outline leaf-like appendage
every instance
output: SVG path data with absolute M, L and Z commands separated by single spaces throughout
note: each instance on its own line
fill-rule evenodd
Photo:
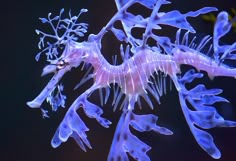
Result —
M 125 40 L 131 44 L 131 51 L 138 46 L 145 46 L 149 38 L 153 38 L 156 42 L 158 47 L 161 46 L 166 53 L 172 54 L 172 49 L 174 45 L 168 37 L 162 36 L 157 36 L 154 32 L 153 34 L 153 29 L 157 30 L 161 29 L 160 25 L 166 25 L 176 27 L 180 29 L 185 29 L 191 32 L 195 32 L 192 26 L 188 23 L 187 18 L 190 17 L 195 17 L 201 14 L 204 14 L 212 11 L 216 11 L 217 9 L 213 7 L 207 7 L 200 9 L 196 11 L 192 11 L 185 14 L 181 14 L 180 12 L 176 10 L 165 13 L 163 12 L 159 12 L 160 7 L 165 4 L 169 4 L 171 2 L 164 0 L 158 0 L 160 1 L 152 0 L 135 0 L 131 1 L 125 0 L 116 0 L 116 3 L 118 11 L 116 15 L 109 21 L 105 28 L 99 32 L 99 34 L 95 37 L 100 40 L 106 32 L 107 30 L 111 30 L 116 36 L 118 40 L 123 41 Z M 127 9 L 135 3 L 138 3 L 149 9 L 152 9 L 152 13 L 149 17 L 145 18 L 141 15 L 134 15 Z M 143 33 L 142 39 L 135 38 L 131 32 L 133 28 L 141 28 L 145 29 L 145 33 Z M 113 26 L 116 21 L 120 21 L 123 27 L 123 31 L 115 29 Z M 92 36 L 89 37 L 92 38 Z
M 112 27 L 111 30 L 117 38 L 119 41 L 125 41 L 126 40 L 126 36 L 124 32 L 122 30 L 118 29 L 117 29 L 114 27 Z
M 195 73 L 194 70 L 189 70 L 183 77 L 178 80 L 182 86 L 182 91 L 179 92 L 179 98 L 184 115 L 193 135 L 197 142 L 201 147 L 205 151 L 214 158 L 216 159 L 220 158 L 221 154 L 220 152 L 214 143 L 211 135 L 207 132 L 200 129 L 200 128 L 204 129 L 208 129 L 216 127 L 236 127 L 236 122 L 232 121 L 225 120 L 217 111 L 212 105 L 217 102 L 229 102 L 224 98 L 217 95 L 223 91 L 220 89 L 208 89 L 202 84 L 198 85 L 192 89 L 187 90 L 184 85 L 185 83 L 189 83 L 193 81 L 193 79 L 203 76 L 198 74 L 200 73 Z M 187 106 L 186 102 L 187 100 L 196 111 L 193 111 Z
M 150 9 L 154 9 L 153 8 L 156 3 L 156 0 L 136 0 L 132 1 L 135 3 L 139 3 Z M 119 8 L 123 7 L 129 0 L 115 0 L 116 4 Z
M 37 54 L 35 59 L 38 61 L 42 53 L 45 53 L 47 57 L 47 61 L 51 62 L 58 59 L 60 55 L 59 56 L 59 52 L 62 46 L 66 46 L 69 40 L 70 41 L 77 41 L 78 37 L 83 37 L 84 35 L 87 31 L 87 26 L 89 26 L 85 23 L 79 23 L 77 22 L 79 17 L 83 12 L 87 12 L 87 10 L 85 9 L 81 9 L 80 13 L 76 16 L 71 17 L 71 15 L 69 12 L 69 18 L 61 19 L 64 11 L 64 9 L 63 8 L 60 12 L 59 16 L 55 16 L 54 18 L 51 18 L 51 12 L 48 16 L 48 18 L 40 18 L 41 22 L 49 24 L 52 30 L 52 34 L 43 32 L 39 30 L 35 30 L 37 34 L 41 36 L 39 41 L 38 46 L 42 51 Z
M 153 34 L 151 36 L 155 41 L 156 39 L 157 45 L 159 45 L 163 48 L 166 53 L 170 55 L 172 54 L 172 50 L 173 46 L 170 40 L 170 38 L 163 36 L 157 36 Z
M 217 147 L 216 146 L 213 140 L 213 137 L 207 132 L 197 128 L 194 126 L 192 126 L 191 129 L 192 133 L 194 136 L 197 142 L 203 150 L 205 150 L 211 157 L 215 159 L 219 159 L 221 157 L 221 153 Z
M 91 103 L 87 100 L 83 101 L 85 102 L 80 102 L 83 104 L 83 108 L 87 116 L 91 118 L 95 118 L 103 127 L 108 128 L 111 123 L 109 120 L 105 119 L 100 116 L 101 115 L 103 114 L 103 110 L 98 106 L 92 103 Z
M 156 124 L 157 118 L 158 120 L 157 116 L 151 114 L 145 115 L 137 115 L 133 113 L 132 115 L 131 113 L 131 118 L 130 125 L 135 129 L 138 131 L 142 132 L 146 131 L 150 131 L 152 130 L 158 133 L 165 135 L 172 135 L 173 133 L 173 132 L 166 128 L 157 126 Z
M 217 17 L 217 19 L 214 30 L 214 36 L 217 40 L 224 36 L 225 35 L 229 32 L 231 28 L 231 24 L 228 19 L 228 13 L 226 12 L 221 12 Z
M 129 153 L 135 160 L 144 161 L 150 161 L 150 159 L 146 153 L 152 148 L 140 140 L 130 132 L 129 125 L 130 125 L 136 130 L 141 132 L 154 130 L 152 131 L 166 135 L 170 135 L 173 134 L 171 131 L 163 127 L 160 127 L 156 125 L 157 117 L 151 114 L 147 115 L 137 115 L 130 111 L 125 111 L 127 112 L 123 112 L 117 127 L 113 141 L 108 158 L 108 161 L 119 161 L 121 160 L 128 161 L 128 157 L 126 153 Z
M 58 107 L 63 107 L 63 108 L 65 107 L 65 103 L 66 97 L 63 93 L 62 95 L 63 87 L 64 89 L 63 85 L 58 85 L 56 89 L 49 94 L 49 95 L 46 100 L 51 106 L 53 111 L 57 111 Z M 56 90 L 57 88 L 57 91 L 54 91 Z
M 187 71 L 184 75 L 185 76 L 182 76 L 179 80 L 179 81 L 181 84 L 190 83 L 195 79 L 198 78 L 202 78 L 203 76 L 203 74 L 201 73 L 196 73 L 194 69 L 191 69 Z
M 190 111 L 189 114 L 192 123 L 193 123 L 202 128 L 207 129 L 213 128 L 216 127 L 231 127 L 236 126 L 236 122 L 235 122 L 224 120 L 224 118 L 219 115 L 216 111 Z
M 89 130 L 82 120 L 81 119 L 74 110 L 75 109 L 70 109 L 65 116 L 65 117 L 59 126 L 51 142 L 52 146 L 55 148 L 59 146 L 62 142 L 66 142 L 69 137 L 74 137 L 80 147 L 85 151 L 86 151 L 84 144 L 88 146 L 86 147 L 92 148 L 88 140 L 87 141 L 87 136 L 85 132 Z M 80 140 L 79 142 L 76 140 Z
M 86 146 L 91 149 L 92 148 L 87 138 L 86 131 L 89 131 L 88 127 L 85 124 L 79 116 L 76 111 L 76 110 L 82 106 L 87 116 L 91 118 L 95 118 L 101 125 L 107 128 L 111 123 L 109 120 L 105 119 L 100 116 L 103 112 L 101 108 L 91 103 L 86 99 L 86 95 L 81 95 L 81 96 L 77 98 L 68 111 L 65 116 L 63 120 L 59 126 L 51 142 L 52 146 L 55 148 L 59 146 L 62 142 L 66 142 L 67 141 L 69 137 L 71 137 L 75 140 L 82 150 L 86 151 Z
M 213 42 L 214 56 L 215 60 L 219 62 L 219 61 L 223 61 L 225 59 L 230 59 L 235 60 L 236 58 L 235 53 L 233 54 L 231 53 L 236 51 L 236 43 L 235 43 L 231 45 L 220 45 L 219 42 L 220 38 L 226 35 L 230 30 L 232 25 L 228 18 L 228 13 L 226 12 L 222 12 L 218 14 L 216 22 L 214 28 Z

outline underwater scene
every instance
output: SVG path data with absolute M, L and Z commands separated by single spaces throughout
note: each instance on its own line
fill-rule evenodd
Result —
M 31 1 L 15 2 L 15 6 L 9 3 L 5 9 L 4 30 L 3 36 L 4 40 L 3 45 L 4 52 L 12 61 L 4 60 L 3 93 L 2 139 L 0 160 L 7 161 L 72 161 L 76 160 L 89 161 L 170 161 L 176 160 L 187 161 L 236 161 L 236 139 L 236 96 L 234 92 L 236 80 L 236 3 L 232 0 L 219 1 L 207 0 L 188 1 L 166 0 L 110 0 L 90 1 L 74 0 L 62 1 L 58 0 L 53 2 Z

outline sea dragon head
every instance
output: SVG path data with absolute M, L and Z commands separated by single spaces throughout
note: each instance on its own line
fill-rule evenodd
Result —
M 82 13 L 87 12 L 87 9 L 81 9 L 77 16 L 71 16 L 71 12 L 69 12 L 69 18 L 62 18 L 62 15 L 65 9 L 61 9 L 59 16 L 51 17 L 51 13 L 49 13 L 47 18 L 40 18 L 42 23 L 49 24 L 52 34 L 43 32 L 39 30 L 36 30 L 36 34 L 40 35 L 40 40 L 38 46 L 41 51 L 35 57 L 36 61 L 38 61 L 42 53 L 45 55 L 49 64 L 45 66 L 43 70 L 42 75 L 43 76 L 50 73 L 54 73 L 54 75 L 51 79 L 47 85 L 35 99 L 27 103 L 28 106 L 32 108 L 40 108 L 40 107 L 45 99 L 52 105 L 54 110 L 55 110 L 60 106 L 64 107 L 65 97 L 62 93 L 63 86 L 58 83 L 66 72 L 70 71 L 71 68 L 79 66 L 80 64 L 86 56 L 87 53 L 83 49 L 86 43 L 87 42 L 77 42 L 80 37 L 83 37 L 86 32 L 87 32 L 88 24 L 84 23 L 78 23 L 78 19 Z M 55 93 L 55 89 L 57 89 L 56 95 Z

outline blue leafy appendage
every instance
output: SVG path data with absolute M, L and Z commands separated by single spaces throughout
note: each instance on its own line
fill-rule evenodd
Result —
M 129 161 L 127 153 L 136 160 L 143 161 L 150 161 L 150 160 L 149 156 L 145 153 L 151 149 L 152 148 L 140 140 L 134 135 L 131 133 L 129 128 L 131 127 L 140 132 L 151 131 L 166 135 L 171 135 L 174 133 L 173 132 L 166 128 L 162 127 L 156 125 L 157 117 L 157 116 L 151 114 L 145 115 L 137 115 L 133 113 L 134 112 L 127 110 L 129 111 L 124 111 L 117 126 L 113 141 L 108 158 L 108 161 Z
M 54 16 L 56 17 L 51 18 L 51 13 L 49 13 L 47 18 L 39 18 L 43 24 L 44 23 L 49 24 L 50 27 L 52 31 L 52 34 L 46 33 L 41 31 L 37 29 L 35 31 L 37 34 L 41 36 L 38 44 L 38 48 L 42 50 L 35 57 L 36 61 L 38 61 L 42 53 L 46 54 L 47 60 L 47 61 L 52 62 L 59 59 L 60 55 L 59 49 L 60 49 L 66 46 L 66 44 L 70 41 L 77 41 L 79 37 L 83 37 L 86 32 L 87 32 L 88 24 L 84 23 L 78 23 L 78 19 L 82 13 L 87 12 L 87 9 L 81 9 L 80 13 L 76 16 L 71 16 L 71 12 L 69 12 L 69 18 L 62 19 L 62 14 L 64 13 L 64 9 L 61 9 L 59 16 Z
M 219 41 L 221 37 L 225 36 L 230 30 L 232 25 L 231 21 L 230 23 L 228 16 L 229 17 L 227 12 L 221 12 L 217 17 L 217 19 L 214 28 L 213 44 L 214 46 L 214 58 L 218 63 L 222 62 L 226 59 L 236 60 L 236 42 L 231 45 L 220 45 Z
M 60 84 L 60 85 L 57 86 L 57 89 L 54 89 L 54 91 L 52 91 L 49 95 L 46 100 L 51 106 L 53 111 L 57 111 L 58 107 L 62 107 L 65 108 L 65 103 L 66 97 L 62 92 L 64 88 L 64 86 Z
M 92 146 L 87 138 L 86 132 L 90 130 L 89 129 L 82 120 L 79 116 L 76 111 L 80 108 L 84 108 L 83 109 L 86 115 L 90 118 L 95 118 L 103 127 L 108 128 L 111 123 L 110 121 L 100 116 L 103 114 L 103 110 L 98 106 L 88 101 L 86 95 L 82 95 L 76 99 L 69 109 L 54 135 L 53 139 L 52 137 L 51 145 L 55 148 L 61 145 L 62 142 L 66 142 L 70 136 L 71 137 L 72 137 L 80 147 L 82 150 L 86 151 L 86 147 L 90 148 L 91 150 Z
M 197 73 L 192 69 L 185 73 L 185 75 L 179 79 L 179 83 L 180 83 L 182 87 L 182 91 L 179 92 L 179 98 L 182 110 L 192 133 L 200 147 L 204 150 L 211 156 L 216 159 L 218 159 L 222 156 L 220 152 L 216 146 L 211 135 L 207 132 L 201 129 L 208 129 L 216 127 L 236 127 L 236 122 L 232 121 L 224 120 L 224 118 L 218 113 L 213 104 L 219 102 L 228 102 L 226 99 L 220 96 L 216 96 L 224 90 L 218 89 L 208 89 L 202 84 L 200 84 L 193 88 L 194 89 L 187 90 L 185 86 L 186 83 L 191 83 L 195 78 L 199 78 L 203 77 L 203 73 Z M 194 110 L 191 110 L 186 103 L 187 101 L 190 103 Z
M 125 41 L 131 45 L 131 51 L 135 51 L 136 47 L 148 46 L 147 41 L 150 38 L 156 41 L 156 45 L 160 48 L 161 47 L 166 53 L 171 55 L 174 44 L 171 41 L 169 37 L 163 36 L 159 36 L 152 32 L 154 30 L 159 30 L 163 28 L 159 25 L 166 25 L 186 30 L 190 32 L 195 33 L 195 31 L 191 25 L 187 20 L 188 17 L 196 17 L 202 14 L 208 13 L 213 11 L 217 11 L 217 8 L 213 7 L 205 7 L 196 11 L 193 11 L 183 14 L 176 10 L 168 12 L 159 12 L 159 8 L 163 5 L 171 3 L 171 2 L 164 0 L 159 0 L 158 2 L 155 0 L 146 1 L 142 0 L 116 0 L 116 3 L 118 11 L 116 15 L 112 19 L 97 36 L 100 40 L 107 30 L 112 31 L 119 41 Z M 152 9 L 152 13 L 151 13 L 150 17 L 145 18 L 141 15 L 135 15 L 127 10 L 127 9 L 135 3 L 138 3 L 142 5 L 147 8 Z M 131 31 L 136 28 L 143 28 L 145 31 L 143 35 L 142 39 L 137 38 L 133 36 Z M 119 29 L 114 27 L 113 25 L 116 21 L 120 21 L 123 25 L 123 29 Z

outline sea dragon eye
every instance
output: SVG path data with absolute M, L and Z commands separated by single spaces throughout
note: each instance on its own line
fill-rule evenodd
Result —
M 60 60 L 56 65 L 58 70 L 65 68 L 66 64 L 67 65 L 69 64 L 64 60 Z

